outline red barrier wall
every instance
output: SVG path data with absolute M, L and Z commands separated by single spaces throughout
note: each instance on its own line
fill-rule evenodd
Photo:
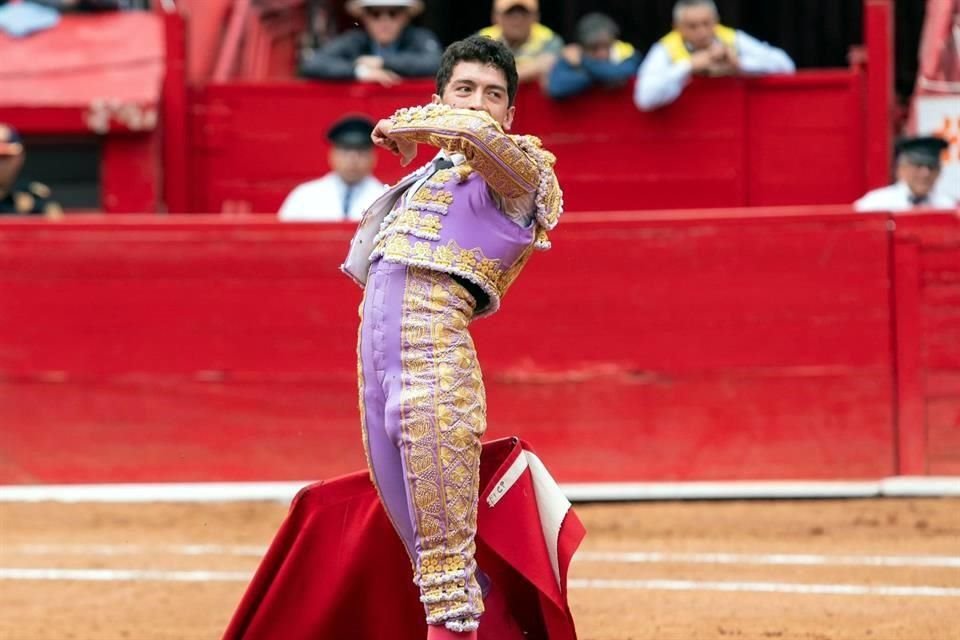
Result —
M 474 325 L 489 395 L 491 437 L 519 433 L 533 442 L 562 481 L 591 481 L 878 477 L 898 473 L 906 462 L 912 472 L 956 473 L 960 459 L 957 336 L 960 217 L 944 215 L 899 219 L 896 235 L 886 215 L 852 215 L 844 209 L 796 209 L 567 216 L 551 252 L 536 256 L 505 302 L 503 313 Z M 269 219 L 179 218 L 70 219 L 58 225 L 26 220 L 0 223 L 0 482 L 298 479 L 323 477 L 363 466 L 356 410 L 355 335 L 360 291 L 336 270 L 352 230 L 346 225 L 280 225 Z
M 638 111 L 632 101 L 632 88 L 595 93 L 565 102 L 554 102 L 530 85 L 520 87 L 514 131 L 539 135 L 558 158 L 557 169 L 568 209 L 579 211 L 674 208 L 836 204 L 852 202 L 867 190 L 865 134 L 866 119 L 864 74 L 848 70 L 801 72 L 789 77 L 714 79 L 694 82 L 674 105 L 649 114 Z M 346 112 L 364 112 L 374 118 L 385 117 L 398 108 L 426 103 L 434 89 L 433 82 L 411 82 L 390 89 L 360 84 L 290 82 L 286 83 L 211 85 L 193 94 L 191 203 L 195 211 L 276 211 L 293 186 L 327 172 L 325 130 Z M 392 156 L 383 152 L 376 175 L 388 183 L 407 173 Z M 423 148 L 424 162 L 432 151 Z
M 909 473 L 927 473 L 945 475 L 960 475 L 960 225 L 957 217 L 918 215 L 898 217 L 894 244 L 896 312 L 898 343 L 898 414 L 901 466 Z

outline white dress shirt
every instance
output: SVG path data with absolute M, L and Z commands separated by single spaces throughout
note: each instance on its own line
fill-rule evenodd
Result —
M 299 185 L 288 195 L 281 207 L 278 215 L 280 220 L 304 222 L 325 221 L 329 222 L 346 220 L 355 221 L 360 220 L 365 209 L 384 192 L 385 185 L 370 175 L 350 188 L 336 173 L 332 172 L 322 178 Z M 345 202 L 349 190 L 349 201 Z M 343 212 L 346 204 L 347 211 Z
M 870 191 L 854 203 L 854 209 L 861 212 L 874 211 L 902 211 L 925 208 L 930 209 L 952 209 L 958 205 L 951 197 L 934 191 L 922 202 L 915 204 L 911 201 L 911 193 L 909 187 L 902 181 L 886 187 Z
M 635 86 L 634 101 L 638 108 L 644 111 L 649 111 L 673 102 L 677 99 L 693 76 L 692 65 L 690 59 L 673 62 L 666 48 L 659 41 L 649 51 L 639 69 Z M 795 65 L 788 55 L 782 50 L 759 40 L 737 29 L 735 39 L 735 45 L 740 66 L 744 74 L 789 74 L 795 72 Z

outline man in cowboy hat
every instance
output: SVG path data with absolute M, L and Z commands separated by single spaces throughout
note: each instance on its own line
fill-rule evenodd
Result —
M 366 82 L 377 82 L 385 86 L 396 84 L 402 77 L 432 77 L 439 66 L 442 48 L 434 34 L 426 29 L 411 25 L 411 20 L 423 10 L 423 0 L 350 0 L 346 6 L 348 12 L 359 20 L 363 28 L 350 31 L 335 38 L 318 50 L 309 50 L 300 63 L 300 75 L 320 79 L 354 79 Z

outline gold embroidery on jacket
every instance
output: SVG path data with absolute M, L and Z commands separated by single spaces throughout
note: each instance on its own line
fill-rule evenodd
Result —
M 406 233 L 422 239 L 431 240 L 439 240 L 442 227 L 440 215 L 426 214 L 414 209 L 408 209 L 398 216 L 389 228 L 389 234 L 400 233 Z
M 440 268 L 467 278 L 475 282 L 486 291 L 501 294 L 504 286 L 508 286 L 519 272 L 511 273 L 505 269 L 500 260 L 486 258 L 479 249 L 463 249 L 453 239 L 445 245 L 433 247 L 427 241 L 413 241 L 407 236 L 398 234 L 386 237 L 374 251 L 374 255 L 380 255 L 386 260 L 430 268 Z
M 502 196 L 512 198 L 535 192 L 540 181 L 537 163 L 524 152 L 513 138 L 505 133 L 500 125 L 487 112 L 464 109 L 455 109 L 446 105 L 432 105 L 403 109 L 394 114 L 392 135 L 443 149 L 449 153 L 462 153 L 471 167 L 482 175 L 489 186 Z

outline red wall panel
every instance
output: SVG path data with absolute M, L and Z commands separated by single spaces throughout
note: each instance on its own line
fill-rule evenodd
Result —
M 556 249 L 535 258 L 506 300 L 502 313 L 474 326 L 489 395 L 491 437 L 517 433 L 533 441 L 562 481 L 881 477 L 895 472 L 889 233 L 886 216 L 852 215 L 831 209 L 798 216 L 786 211 L 681 213 L 668 220 L 663 213 L 568 216 L 554 236 Z M 355 337 L 360 291 L 337 271 L 352 229 L 342 225 L 294 225 L 193 216 L 183 219 L 70 220 L 57 225 L 23 221 L 0 224 L 0 424 L 4 424 L 0 482 L 319 478 L 362 466 L 356 406 Z
M 801 73 L 787 77 L 710 79 L 693 82 L 674 105 L 644 114 L 632 104 L 632 87 L 588 94 L 561 103 L 546 98 L 536 86 L 521 86 L 513 131 L 538 135 L 558 159 L 557 169 L 569 210 L 586 211 L 850 203 L 866 191 L 863 83 L 860 73 L 840 70 Z M 193 210 L 274 212 L 293 186 L 327 172 L 325 132 L 332 122 L 347 112 L 363 112 L 375 118 L 386 117 L 397 108 L 427 103 L 434 89 L 433 83 L 419 80 L 388 89 L 364 84 L 299 82 L 207 86 L 193 94 L 192 140 Z M 391 183 L 407 173 L 392 156 L 381 152 L 377 176 Z M 423 161 L 433 152 L 422 148 Z
M 921 464 L 915 464 L 912 472 L 939 475 L 960 475 L 960 214 L 899 215 L 896 220 L 895 251 L 899 256 L 908 256 L 906 273 L 897 272 L 896 276 L 912 279 L 905 288 L 915 287 L 915 293 L 900 296 L 897 301 L 898 317 L 906 319 L 897 326 L 900 345 L 897 372 L 899 389 L 898 426 L 902 439 L 905 435 L 915 442 L 913 448 L 920 451 Z

